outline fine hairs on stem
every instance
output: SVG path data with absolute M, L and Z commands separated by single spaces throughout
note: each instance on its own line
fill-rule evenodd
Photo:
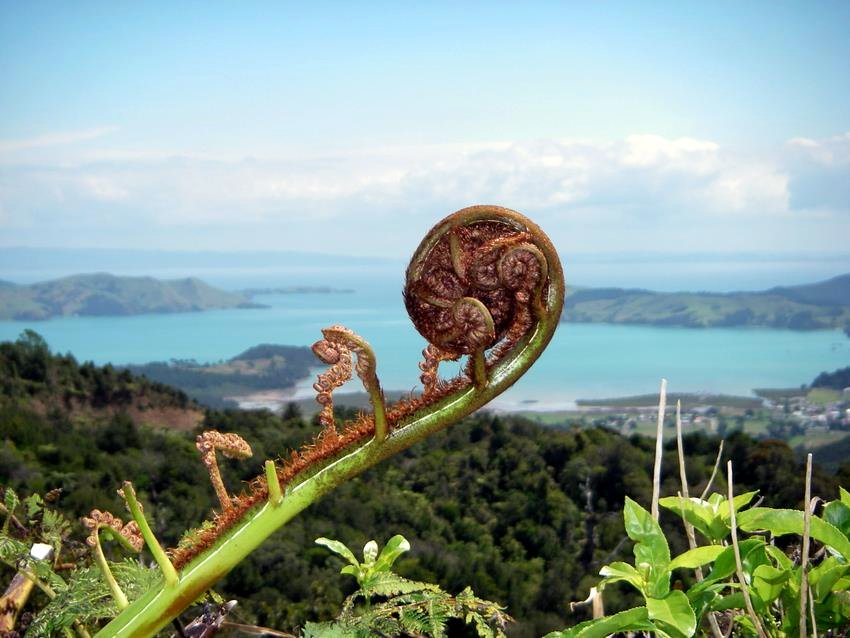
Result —
M 666 406 L 667 379 L 662 378 L 660 388 L 659 405 L 657 425 L 656 439 L 655 460 L 653 474 L 653 491 L 651 507 L 651 515 L 654 520 L 658 521 L 659 517 L 659 509 L 660 487 L 661 464 L 663 452 L 663 429 Z
M 802 541 L 801 572 L 800 597 L 800 612 L 799 629 L 801 638 L 805 638 L 807 621 L 806 620 L 807 603 L 809 597 L 808 568 L 810 546 L 811 494 L 812 454 L 808 453 L 807 457 L 805 481 L 804 516 L 804 521 Z M 817 635 L 814 615 L 812 615 L 812 635 Z
M 733 480 L 732 462 L 728 460 L 727 465 L 728 505 L 730 513 L 730 520 L 731 534 L 736 564 L 736 572 L 741 588 L 748 614 L 754 625 L 758 634 L 759 638 L 768 638 L 753 607 L 743 569 L 739 546 L 737 536 L 737 523 L 736 514 L 733 501 L 734 497 Z

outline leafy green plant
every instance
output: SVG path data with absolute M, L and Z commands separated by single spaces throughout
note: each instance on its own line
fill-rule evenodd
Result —
M 731 463 L 728 467 L 729 498 L 714 493 L 706 499 L 677 496 L 660 499 L 660 505 L 680 515 L 686 524 L 698 530 L 708 544 L 694 547 L 671 559 L 667 541 L 657 521 L 635 502 L 627 498 L 624 510 L 625 531 L 634 543 L 634 565 L 617 561 L 601 568 L 599 590 L 615 582 L 626 582 L 642 594 L 646 605 L 582 623 L 566 630 L 549 634 L 547 638 L 583 638 L 604 637 L 616 632 L 641 631 L 664 637 L 679 638 L 701 635 L 720 635 L 718 616 L 727 626 L 726 635 L 786 637 L 817 634 L 822 631 L 847 632 L 850 625 L 850 493 L 841 488 L 840 498 L 825 505 L 822 516 L 813 516 L 814 503 L 808 494 L 804 511 L 758 507 L 744 510 L 757 494 L 753 491 L 733 497 Z M 670 582 L 676 572 L 695 581 L 685 590 L 671 590 Z M 807 553 L 810 539 L 820 544 L 820 550 L 811 559 Z M 799 537 L 799 542 L 790 542 L 791 556 L 781 549 L 780 540 L 788 546 L 788 535 Z M 738 534 L 752 534 L 739 543 Z
M 363 560 L 359 561 L 351 550 L 339 541 L 321 538 L 316 541 L 348 561 L 340 572 L 355 577 L 360 588 L 344 600 L 341 612 L 335 621 L 326 623 L 308 623 L 303 632 L 304 638 L 367 638 L 373 636 L 426 636 L 435 638 L 445 636 L 448 623 L 452 618 L 473 626 L 481 638 L 504 637 L 504 627 L 510 619 L 498 604 L 477 598 L 469 587 L 455 597 L 436 585 L 409 580 L 393 572 L 392 567 L 397 558 L 410 549 L 410 544 L 402 535 L 395 535 L 379 553 L 376 541 L 369 541 L 363 548 Z

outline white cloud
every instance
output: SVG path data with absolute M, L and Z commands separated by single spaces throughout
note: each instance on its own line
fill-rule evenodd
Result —
M 103 126 L 84 130 L 50 133 L 25 139 L 9 140 L 0 140 L 0 153 L 4 153 L 48 147 L 67 145 L 99 138 L 119 130 L 114 126 Z
M 118 238 L 123 227 L 129 238 L 148 234 L 153 242 L 184 242 L 186 233 L 214 248 L 260 247 L 307 248 L 321 236 L 321 251 L 336 252 L 400 251 L 418 238 L 434 219 L 472 203 L 499 203 L 539 218 L 556 239 L 576 250 L 615 250 L 668 237 L 682 250 L 698 249 L 708 242 L 728 242 L 733 227 L 736 242 L 757 249 L 794 249 L 795 239 L 808 232 L 812 240 L 836 235 L 850 217 L 850 135 L 822 140 L 792 140 L 769 156 L 757 157 L 727 150 L 713 141 L 642 134 L 611 142 L 549 139 L 510 143 L 370 149 L 288 158 L 221 159 L 112 151 L 97 159 L 59 166 L 10 164 L 0 173 L 0 210 L 6 211 L 0 229 L 23 245 L 43 228 L 67 229 L 67 241 L 111 227 Z M 818 231 L 809 227 L 814 209 L 820 210 Z M 825 179 L 829 196 L 811 186 Z M 830 163 L 822 162 L 824 148 L 830 153 Z M 399 239 L 388 246 L 385 235 Z

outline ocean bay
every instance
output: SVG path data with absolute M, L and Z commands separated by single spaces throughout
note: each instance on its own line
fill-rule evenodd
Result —
M 850 340 L 839 331 L 799 331 L 760 329 L 695 329 L 620 325 L 563 323 L 540 360 L 495 406 L 504 409 L 561 409 L 571 407 L 576 399 L 614 397 L 655 392 L 661 377 L 669 378 L 671 391 L 748 395 L 754 387 L 795 387 L 811 381 L 818 373 L 850 364 Z M 71 352 L 77 359 L 117 365 L 192 358 L 202 364 L 227 359 L 259 343 L 309 345 L 321 337 L 321 328 L 338 323 L 348 326 L 370 341 L 378 357 L 379 375 L 386 390 L 412 390 L 418 387 L 418 362 L 425 343 L 406 317 L 398 283 L 382 279 L 352 293 L 261 295 L 254 300 L 271 307 L 264 309 L 237 309 L 175 314 L 152 314 L 122 317 L 64 317 L 41 321 L 0 321 L 0 340 L 14 340 L 25 328 L 42 334 L 55 352 Z M 298 395 L 309 393 L 310 380 L 299 384 Z M 354 381 L 342 391 L 359 389 Z

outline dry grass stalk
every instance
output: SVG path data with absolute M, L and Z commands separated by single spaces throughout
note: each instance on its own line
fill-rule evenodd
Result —
M 800 614 L 799 629 L 801 638 L 805 638 L 807 629 L 806 614 L 809 595 L 809 589 L 807 568 L 809 561 L 810 544 L 811 494 L 812 454 L 808 453 L 807 458 L 805 481 L 804 518 L 802 545 L 801 570 L 800 601 Z M 817 635 L 814 616 L 812 616 L 812 635 Z
M 722 457 L 724 444 L 724 440 L 721 440 L 718 452 L 713 469 L 712 473 L 707 484 L 700 497 L 701 500 L 705 500 L 706 497 L 711 489 L 715 478 L 719 469 Z
M 743 569 L 737 535 L 737 527 L 736 514 L 733 502 L 734 494 L 732 464 L 730 460 L 727 464 L 728 504 L 730 512 L 730 526 L 736 564 L 737 577 L 739 581 L 747 610 L 749 616 L 753 623 L 760 638 L 768 638 L 753 607 Z
M 690 498 L 686 472 L 686 468 L 682 437 L 681 402 L 679 399 L 676 406 L 676 432 L 681 488 L 680 495 L 687 499 Z M 697 547 L 694 528 L 684 517 L 682 518 L 685 529 L 689 547 L 691 550 Z M 712 634 L 717 638 L 722 638 L 722 633 L 715 617 L 713 613 L 708 613 L 708 619 Z M 704 580 L 704 575 L 701 567 L 695 568 L 695 575 L 698 582 Z
M 661 381 L 660 390 L 656 440 L 655 460 L 653 474 L 653 491 L 651 509 L 651 515 L 654 520 L 658 521 L 659 517 L 659 509 L 660 487 L 661 464 L 663 452 L 663 431 L 664 419 L 666 408 L 666 402 L 667 380 L 663 378 Z

